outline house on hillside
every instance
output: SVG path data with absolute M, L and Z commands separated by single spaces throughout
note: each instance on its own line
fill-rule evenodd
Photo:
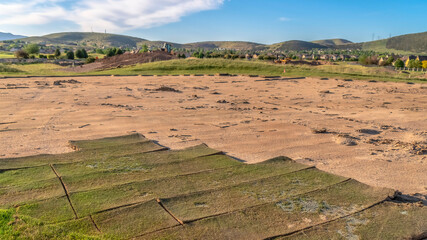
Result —
M 256 54 L 253 54 L 252 58 L 254 59 L 258 59 L 259 58 L 259 54 L 255 53 Z

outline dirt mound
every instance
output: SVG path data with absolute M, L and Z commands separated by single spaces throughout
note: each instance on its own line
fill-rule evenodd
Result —
M 117 68 L 124 66 L 133 65 L 137 64 L 144 63 L 177 59 L 177 56 L 171 54 L 166 52 L 160 51 L 155 51 L 153 52 L 132 54 L 134 53 L 127 53 L 111 57 L 107 57 L 103 59 L 100 59 L 93 63 L 84 65 L 79 67 L 70 68 L 69 71 L 78 72 L 84 72 L 104 70 L 108 69 Z

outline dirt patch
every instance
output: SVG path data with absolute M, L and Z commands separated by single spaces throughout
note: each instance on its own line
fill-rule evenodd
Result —
M 96 62 L 68 69 L 65 71 L 80 72 L 99 71 L 109 69 L 138 64 L 151 62 L 162 61 L 177 59 L 177 56 L 171 54 L 163 51 L 153 51 L 155 52 L 143 53 L 136 53 L 138 54 L 127 53 L 111 57 L 107 57 L 103 59 L 96 60 Z

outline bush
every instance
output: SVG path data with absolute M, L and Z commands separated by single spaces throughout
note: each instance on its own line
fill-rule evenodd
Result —
M 87 64 L 95 62 L 97 60 L 93 57 L 91 56 L 87 58 L 86 61 Z
M 29 58 L 29 54 L 25 51 L 23 50 L 19 50 L 15 52 L 15 57 L 19 59 L 24 58 L 22 59 L 27 59 Z
M 46 57 L 50 60 L 51 60 L 55 59 L 55 55 L 49 55 Z
M 74 59 L 75 57 L 74 52 L 72 51 L 68 51 L 66 54 L 66 59 Z
M 427 61 L 422 61 L 422 68 L 427 69 Z
M 26 45 L 24 48 L 24 51 L 28 53 L 29 54 L 39 54 L 40 50 L 39 46 L 36 44 L 28 44 L 30 45 Z
M 42 59 L 47 59 L 47 56 L 42 54 L 39 54 L 39 58 Z

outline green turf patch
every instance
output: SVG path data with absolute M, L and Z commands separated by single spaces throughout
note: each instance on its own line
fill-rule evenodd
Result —
M 333 239 L 370 239 L 374 240 L 391 239 L 409 239 L 411 236 L 414 239 L 423 239 L 416 236 L 420 236 L 427 231 L 427 223 L 426 219 L 427 213 L 427 208 L 420 205 L 412 204 L 401 204 L 390 202 L 385 202 L 374 207 L 356 214 L 336 221 L 321 225 L 283 237 L 275 238 L 280 240 L 301 239 L 322 239 L 326 240 Z
M 175 219 L 166 212 L 163 209 L 155 200 L 152 200 L 143 204 L 115 210 L 95 215 L 93 218 L 103 233 L 115 237 L 122 239 L 125 239 L 165 228 L 175 226 L 180 224 Z
M 338 184 L 315 192 L 292 197 L 277 202 L 254 207 L 249 207 L 244 210 L 205 219 L 191 223 L 184 229 L 180 229 L 174 228 L 151 235 L 149 238 L 182 239 L 228 239 L 232 238 L 237 239 L 262 239 L 290 232 L 353 213 L 386 199 L 392 192 L 386 189 L 378 189 L 370 187 L 353 180 Z
M 236 185 L 231 187 L 179 197 L 168 199 L 162 199 L 163 204 L 181 219 L 187 221 L 230 212 L 261 204 L 278 201 L 285 198 L 323 188 L 347 180 L 345 178 L 326 173 L 315 169 L 307 169 L 307 170 L 276 176 L 264 179 Z
M 131 134 L 131 135 L 116 137 L 112 137 L 95 140 L 70 141 L 70 145 L 78 149 L 89 149 L 106 148 L 114 146 L 127 144 L 141 142 L 143 142 L 150 141 L 140 134 Z
M 0 171 L 8 170 L 12 169 L 33 167 L 38 166 L 51 164 L 56 163 L 68 163 L 95 160 L 128 155 L 131 154 L 141 153 L 154 151 L 165 150 L 165 148 L 151 141 L 142 141 L 144 142 L 139 142 L 127 144 L 111 146 L 107 148 L 100 148 L 83 150 L 64 154 L 54 155 L 41 155 L 19 158 L 14 158 L 0 159 Z
M 71 220 L 76 218 L 69 203 L 67 198 L 64 195 L 63 197 L 53 198 L 26 204 L 18 208 L 18 213 L 22 215 L 30 216 L 30 217 L 38 219 L 46 223 L 56 223 Z

